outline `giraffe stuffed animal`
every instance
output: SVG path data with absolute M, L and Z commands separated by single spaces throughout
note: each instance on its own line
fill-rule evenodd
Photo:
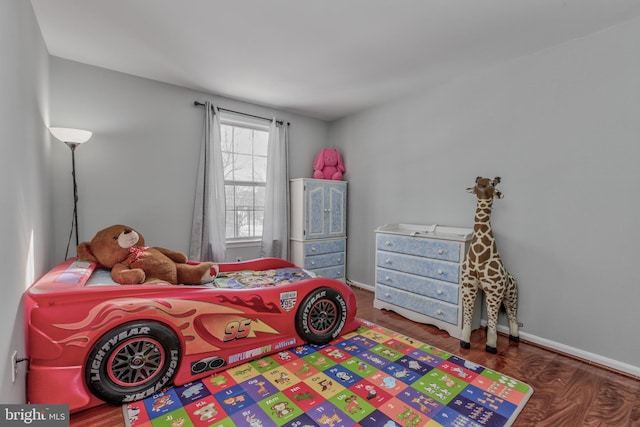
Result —
M 467 191 L 477 196 L 477 204 L 474 223 L 474 232 L 468 252 L 462 267 L 461 277 L 463 304 L 463 326 L 460 343 L 462 348 L 470 348 L 471 322 L 478 290 L 482 290 L 485 294 L 487 313 L 487 332 L 486 351 L 493 354 L 497 353 L 497 334 L 496 330 L 498 314 L 501 305 L 504 304 L 509 322 L 509 337 L 511 341 L 519 342 L 518 326 L 516 314 L 517 304 L 517 285 L 513 276 L 507 272 L 500 257 L 490 223 L 493 202 L 494 198 L 503 198 L 502 193 L 495 188 L 500 182 L 500 176 L 491 180 L 487 178 L 477 177 L 474 187 L 468 188 Z

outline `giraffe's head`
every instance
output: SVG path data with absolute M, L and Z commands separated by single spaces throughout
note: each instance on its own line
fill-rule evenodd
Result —
M 495 187 L 501 182 L 501 177 L 496 177 L 492 180 L 488 178 L 478 177 L 477 176 L 474 187 L 467 188 L 467 192 L 475 194 L 480 199 L 504 198 L 503 194 Z

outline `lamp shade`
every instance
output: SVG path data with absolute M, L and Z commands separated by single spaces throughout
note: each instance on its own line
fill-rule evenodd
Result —
M 78 144 L 83 143 L 89 140 L 92 135 L 91 131 L 77 129 L 56 127 L 49 128 L 52 135 L 59 140 L 66 143 L 74 143 Z

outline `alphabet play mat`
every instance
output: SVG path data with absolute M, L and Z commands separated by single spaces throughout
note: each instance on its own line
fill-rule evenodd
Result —
M 123 405 L 125 420 L 130 427 L 213 426 L 289 426 L 293 427 L 316 426 L 410 427 L 425 426 L 510 426 L 534 391 L 529 385 L 375 324 L 361 320 L 360 328 L 323 346 L 301 346 L 237 366 L 198 381 L 174 388 L 140 401 Z

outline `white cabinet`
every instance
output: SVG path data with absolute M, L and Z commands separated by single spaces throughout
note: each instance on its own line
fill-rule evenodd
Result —
M 291 261 L 295 264 L 324 276 L 339 279 L 345 280 L 346 252 L 346 221 L 347 183 L 343 181 L 323 180 L 302 178 L 291 180 L 290 188 L 291 200 Z
M 460 338 L 463 310 L 460 280 L 461 268 L 473 233 L 472 229 L 424 225 L 393 224 L 380 227 L 376 230 L 376 275 L 374 307 L 394 311 L 414 321 L 434 325 L 448 332 L 452 337 Z M 471 328 L 478 328 L 480 315 L 479 310 L 475 310 Z

